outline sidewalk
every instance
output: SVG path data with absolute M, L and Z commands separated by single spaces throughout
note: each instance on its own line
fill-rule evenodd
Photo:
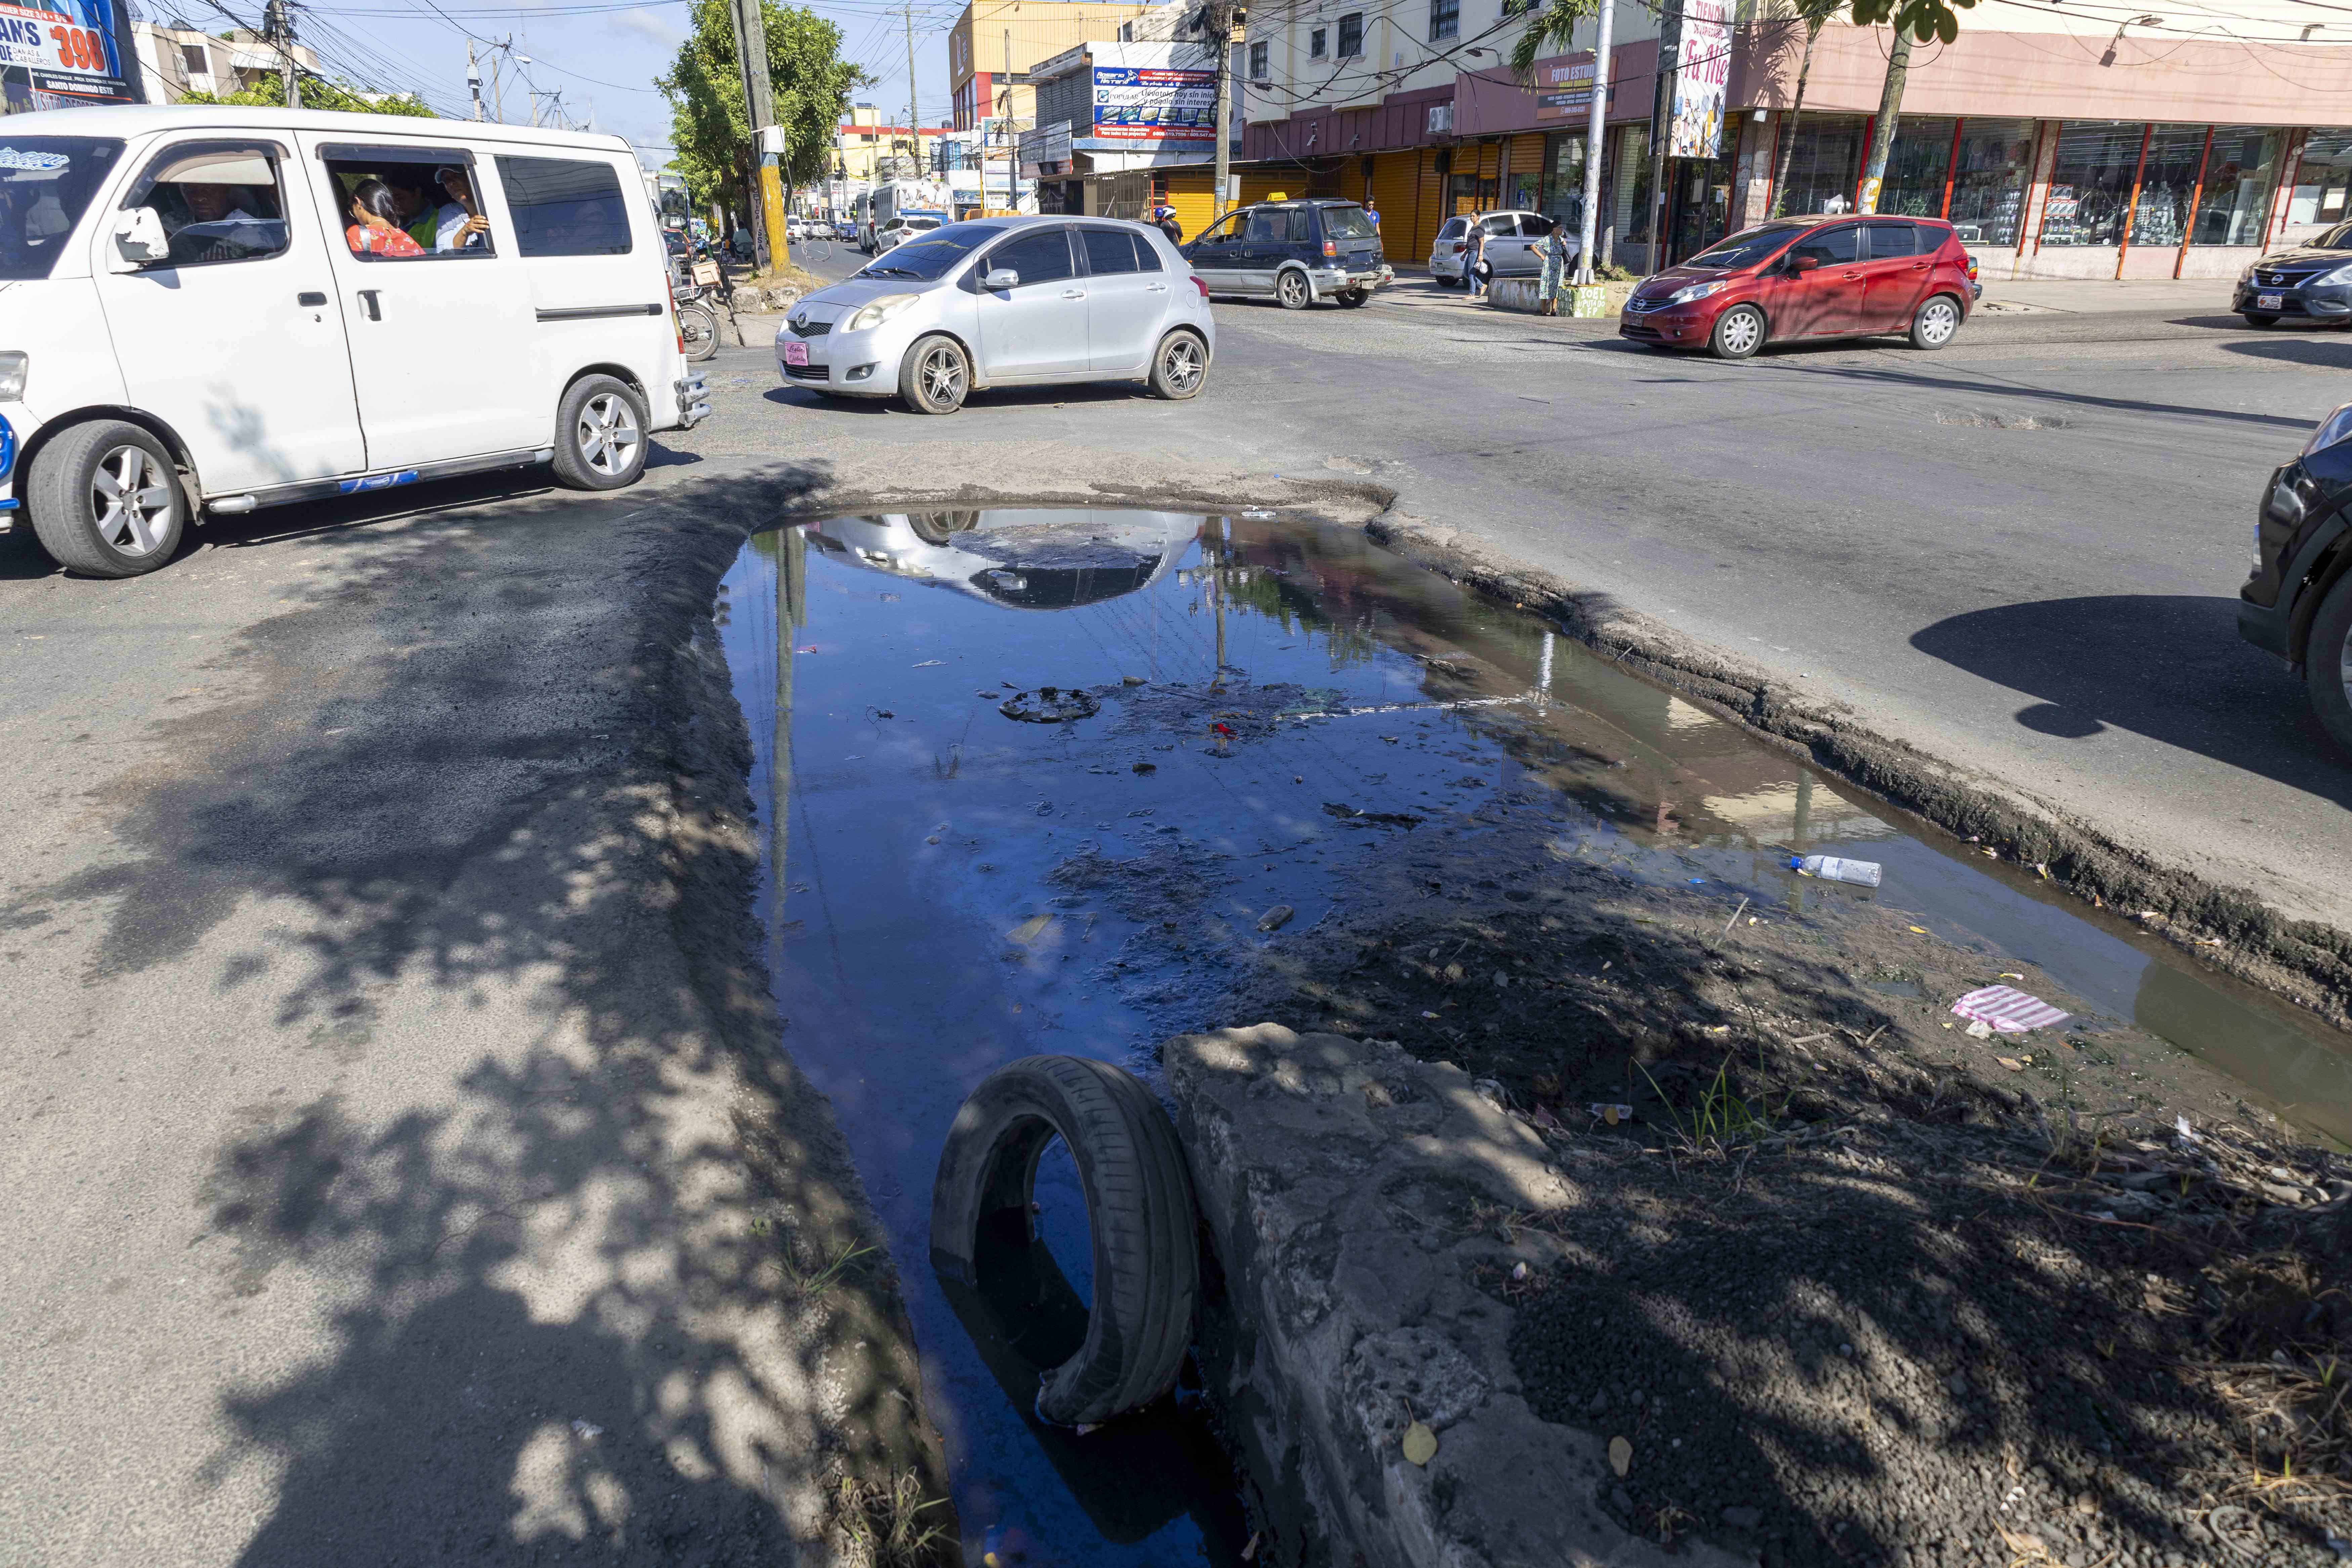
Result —
M 2030 279 L 2003 281 L 1985 277 L 1979 311 L 2022 314 L 2043 313 L 2092 314 L 2175 310 L 2218 314 L 2230 312 L 2232 280 L 2216 279 L 2136 280 Z

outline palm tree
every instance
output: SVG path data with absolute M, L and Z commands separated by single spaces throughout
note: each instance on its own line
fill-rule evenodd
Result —
M 1574 30 L 1580 22 L 1598 14 L 1599 0 L 1546 0 L 1545 5 L 1516 42 L 1509 61 L 1515 73 L 1524 76 L 1532 71 L 1536 60 L 1555 49 L 1567 50 L 1572 47 Z
M 1795 17 L 1805 26 L 1805 42 L 1791 109 L 1780 136 L 1769 217 L 1781 216 L 1784 208 L 1787 179 L 1793 152 L 1795 127 L 1801 112 L 1811 65 L 1818 37 L 1828 20 L 1843 8 L 1844 0 L 1794 0 Z

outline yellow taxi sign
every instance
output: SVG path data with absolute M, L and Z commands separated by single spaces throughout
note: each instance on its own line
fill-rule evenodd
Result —
M 1288 199 L 1286 192 L 1273 192 L 1265 199 L 1270 202 L 1281 202 Z

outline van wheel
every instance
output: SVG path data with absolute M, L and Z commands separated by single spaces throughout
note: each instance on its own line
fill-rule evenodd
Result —
M 1960 319 L 1958 303 L 1949 295 L 1939 294 L 1931 297 L 1920 306 L 1909 329 L 1909 341 L 1914 348 L 1925 351 L 1939 350 L 1949 342 L 1957 331 Z
M 2310 701 L 2319 721 L 2336 744 L 2352 753 L 2352 574 L 2339 578 L 2323 601 L 2315 618 L 2305 651 L 2305 678 Z
M 569 488 L 593 490 L 615 489 L 634 482 L 642 473 L 648 455 L 646 410 L 642 401 L 629 385 L 610 375 L 593 374 L 579 378 L 567 391 L 560 405 L 553 463 L 558 479 Z
M 1156 1399 L 1173 1384 L 1192 1335 L 1199 1281 L 1197 1216 L 1183 1153 L 1167 1113 L 1139 1079 L 1109 1063 L 1066 1056 L 1044 1056 L 1009 1062 L 982 1081 L 957 1112 L 942 1149 L 932 1198 L 929 1258 L 943 1279 L 978 1289 L 984 1232 L 1029 1233 L 1036 1167 L 1049 1142 L 1058 1135 L 1075 1160 L 1087 1204 L 1094 1283 L 1084 1344 L 1071 1359 L 1046 1373 L 1035 1403 L 1040 1417 L 1066 1426 L 1097 1423 Z
M 902 363 L 898 380 L 900 395 L 911 410 L 919 414 L 948 415 L 961 407 L 970 389 L 971 373 L 969 361 L 961 346 L 945 334 L 930 334 L 918 340 L 909 349 Z
M 1202 340 L 1190 331 L 1181 330 L 1171 332 L 1163 339 L 1153 360 L 1149 387 L 1154 395 L 1166 400 L 1187 400 L 1197 395 L 1204 384 L 1209 354 Z
M 188 508 L 171 455 L 151 433 L 128 422 L 95 421 L 69 428 L 42 447 L 28 474 L 27 500 L 37 537 L 46 552 L 63 568 L 92 576 L 121 579 L 158 570 L 173 557 L 184 533 Z
M 1312 289 L 1304 273 L 1294 268 L 1281 272 L 1276 279 L 1276 298 L 1282 308 L 1291 310 L 1306 310 L 1312 301 Z
M 1709 341 L 1709 350 L 1716 357 L 1727 360 L 1751 358 L 1766 342 L 1767 328 L 1763 314 L 1753 306 L 1740 305 L 1732 308 L 1718 318 Z

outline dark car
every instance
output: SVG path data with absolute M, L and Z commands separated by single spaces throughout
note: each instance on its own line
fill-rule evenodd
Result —
M 2323 420 L 2297 458 L 2274 471 L 2268 482 L 2255 530 L 2256 565 L 2241 592 L 2239 624 L 2242 637 L 2303 669 L 2312 707 L 2322 725 L 2338 744 L 2352 752 L 2352 525 L 2346 514 L 2352 499 L 2352 405 L 2346 405 Z
M 1360 205 L 1348 200 L 1273 200 L 1239 209 L 1207 228 L 1180 249 L 1210 293 L 1273 298 L 1286 309 L 1303 310 L 1319 299 L 1335 299 L 1345 307 L 1361 306 L 1392 274 L 1385 264 L 1378 228 Z
M 1748 357 L 1770 342 L 1905 332 L 1918 349 L 1938 349 L 1950 341 L 1980 292 L 1975 262 L 1946 222 L 1925 218 L 1817 216 L 1774 220 L 1740 232 L 1705 252 L 1645 279 L 1628 300 L 1621 317 L 1621 336 L 1661 348 L 1705 349 L 1726 360 Z
M 2352 320 L 2352 223 L 2344 223 L 2302 245 L 2262 257 L 2242 272 L 2234 292 L 2232 308 L 2252 325 L 2268 327 L 2285 318 L 2339 322 Z

